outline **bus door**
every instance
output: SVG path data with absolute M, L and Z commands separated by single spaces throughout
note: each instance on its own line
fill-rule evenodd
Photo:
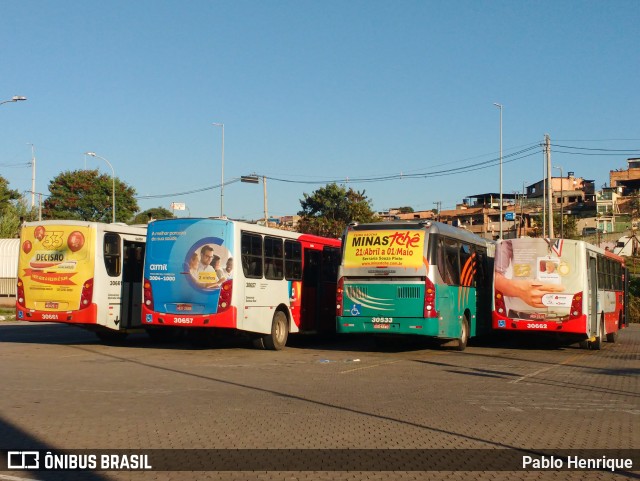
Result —
M 486 249 L 476 247 L 476 272 L 474 281 L 476 288 L 476 335 L 488 334 L 491 330 L 491 301 L 492 285 L 491 278 L 488 274 L 487 256 Z
M 303 256 L 303 274 L 301 312 L 301 322 L 300 329 L 305 331 L 316 330 L 318 326 L 317 324 L 319 317 L 318 313 L 319 307 L 318 299 L 321 270 L 322 252 L 304 247 Z
M 122 317 L 121 308 L 122 301 L 121 297 L 122 281 L 122 241 L 121 237 L 118 233 L 110 232 L 104 233 L 103 248 L 103 254 L 106 273 L 106 289 L 107 307 L 106 320 L 103 318 L 99 319 L 98 323 L 112 329 L 120 329 Z
M 122 274 L 121 297 L 121 328 L 130 328 L 139 327 L 141 323 L 142 285 L 143 279 L 145 243 L 141 242 L 135 242 L 124 239 L 123 246 L 123 259 Z
M 588 263 L 588 281 L 589 299 L 587 329 L 588 327 L 588 335 L 595 335 L 598 331 L 597 298 L 597 281 L 598 277 L 597 268 L 597 259 L 593 256 L 589 256 Z
M 319 304 L 318 315 L 319 316 L 316 328 L 318 332 L 327 333 L 335 333 L 336 327 L 336 317 L 335 313 L 336 293 L 338 270 L 340 263 L 340 249 L 335 247 L 324 246 L 322 253 L 321 280 L 319 284 L 319 290 L 317 298 Z

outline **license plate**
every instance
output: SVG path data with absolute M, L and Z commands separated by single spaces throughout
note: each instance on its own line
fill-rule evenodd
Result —
M 373 328 L 376 329 L 390 329 L 391 325 L 389 324 L 373 324 Z

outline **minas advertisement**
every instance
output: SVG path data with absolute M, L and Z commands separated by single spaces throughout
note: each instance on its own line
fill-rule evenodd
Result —
M 394 267 L 417 268 L 423 266 L 424 231 L 412 230 L 379 230 L 375 231 L 348 231 L 345 248 L 345 267 L 349 268 L 368 267 Z

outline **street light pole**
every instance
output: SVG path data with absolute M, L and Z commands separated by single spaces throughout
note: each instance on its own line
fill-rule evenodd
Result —
M 94 152 L 87 152 L 84 154 L 94 157 L 99 158 L 105 161 L 112 171 L 112 223 L 116 223 L 116 211 L 115 190 L 115 172 L 113 167 L 109 161 L 105 158 L 98 155 Z
M 26 101 L 27 99 L 26 97 L 22 96 L 13 96 L 11 99 L 3 101 L 0 102 L 0 105 L 11 102 Z
M 559 169 L 561 174 L 561 196 L 560 200 L 561 206 L 561 217 L 560 222 L 561 220 L 560 227 L 561 227 L 560 232 L 560 238 L 562 239 L 564 238 L 563 227 L 563 206 L 564 202 L 563 195 L 563 182 L 564 184 L 563 170 L 561 166 L 554 166 L 554 168 Z
M 502 142 L 502 119 L 503 105 L 498 103 L 494 103 L 495 106 L 499 108 L 500 112 L 500 171 L 499 175 L 500 189 L 500 229 L 499 238 L 502 239 L 503 235 L 503 165 Z
M 220 217 L 224 217 L 224 123 L 213 123 L 214 126 L 221 127 L 222 131 L 222 150 L 221 161 L 222 165 L 221 172 L 221 198 Z

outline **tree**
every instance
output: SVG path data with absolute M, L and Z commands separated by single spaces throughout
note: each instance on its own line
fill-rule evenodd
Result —
M 112 176 L 104 174 L 100 174 L 97 170 L 79 170 L 75 171 L 65 171 L 49 182 L 49 190 L 51 194 L 44 203 L 43 210 L 43 216 L 47 219 L 62 219 L 104 222 L 112 222 Z M 132 218 L 133 214 L 139 210 L 135 196 L 135 189 L 116 178 L 115 182 L 116 222 L 125 222 Z
M 297 213 L 302 217 L 298 223 L 298 228 L 301 232 L 330 237 L 340 237 L 348 223 L 355 221 L 360 222 L 372 222 L 379 219 L 372 210 L 371 201 L 365 196 L 365 191 L 361 192 L 332 183 L 315 191 L 310 195 L 304 193 L 304 199 L 300 200 L 302 210 Z
M 414 213 L 414 209 L 412 207 L 408 206 L 398 207 L 398 211 L 403 214 L 408 213 Z
M 151 218 L 155 220 L 164 219 L 170 219 L 175 217 L 173 213 L 169 210 L 165 208 L 161 207 L 156 207 L 154 208 L 148 209 L 136 215 L 131 222 L 131 224 L 147 224 Z
M 18 238 L 20 234 L 21 221 L 33 221 L 37 219 L 37 210 L 29 207 L 26 199 L 20 197 L 20 199 L 9 202 L 2 211 L 0 215 L 0 238 Z
M 4 177 L 0 176 L 0 214 L 3 214 L 5 209 L 11 205 L 11 202 L 20 199 L 20 195 L 18 191 L 13 189 L 9 189 L 9 183 Z

